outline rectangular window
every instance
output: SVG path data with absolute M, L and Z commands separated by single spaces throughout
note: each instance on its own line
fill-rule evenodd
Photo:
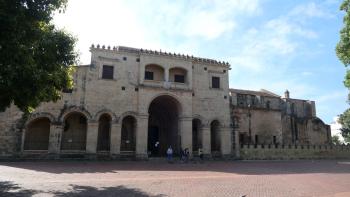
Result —
M 145 71 L 145 79 L 148 80 L 154 80 L 153 72 L 149 71 Z
M 174 82 L 183 83 L 185 83 L 185 76 L 183 75 L 175 75 L 174 78 Z
M 113 79 L 114 67 L 112 66 L 103 65 L 103 69 L 102 76 L 103 79 Z
M 220 78 L 218 77 L 212 77 L 212 88 L 220 88 Z
M 277 141 L 276 136 L 273 136 L 273 144 L 277 144 Z
M 255 144 L 258 144 L 259 142 L 259 140 L 258 135 L 255 135 Z

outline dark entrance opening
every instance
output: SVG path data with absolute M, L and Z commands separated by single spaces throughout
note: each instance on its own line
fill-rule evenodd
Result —
M 166 155 L 166 151 L 169 146 L 171 146 L 174 152 L 174 154 L 178 154 L 180 149 L 180 136 L 178 131 L 179 125 L 179 119 L 180 105 L 176 99 L 170 96 L 164 95 L 166 96 L 160 96 L 152 101 L 149 107 L 148 147 L 148 153 L 152 156 L 157 157 Z
M 97 151 L 109 151 L 110 149 L 110 139 L 111 119 L 109 115 L 105 114 L 103 114 L 100 118 L 99 120 L 98 135 Z
M 202 142 L 201 121 L 198 119 L 193 119 L 192 122 L 192 148 L 193 152 L 199 151 L 197 150 L 200 148 L 202 148 Z
M 136 136 L 136 119 L 132 116 L 127 116 L 123 118 L 122 123 L 121 142 L 120 152 L 134 152 L 136 148 L 135 138 Z
M 212 156 L 219 156 L 220 154 L 221 147 L 220 140 L 220 127 L 219 129 L 220 124 L 217 120 L 213 120 L 210 125 L 211 135 L 211 150 Z
M 63 131 L 61 145 L 61 150 L 75 150 L 73 151 L 79 150 L 81 151 L 86 150 L 86 143 L 87 123 L 87 119 L 81 114 L 77 112 L 73 112 L 73 113 L 68 114 L 65 120 L 64 130 Z
M 24 146 L 24 150 L 48 150 L 49 141 L 50 127 L 50 120 L 47 118 L 42 118 L 35 120 L 28 125 L 27 130 L 25 134 Z

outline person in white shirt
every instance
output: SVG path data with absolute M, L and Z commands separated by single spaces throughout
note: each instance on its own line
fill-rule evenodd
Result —
M 171 162 L 172 160 L 173 150 L 171 146 L 169 146 L 169 148 L 167 150 L 167 156 L 168 162 Z

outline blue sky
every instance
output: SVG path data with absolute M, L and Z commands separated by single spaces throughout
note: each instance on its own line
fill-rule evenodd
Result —
M 87 65 L 90 61 L 89 48 L 91 44 L 120 45 L 189 54 L 197 56 L 216 59 L 229 62 L 232 68 L 229 74 L 231 88 L 258 90 L 263 88 L 281 95 L 287 89 L 291 92 L 291 97 L 316 101 L 317 115 L 327 123 L 331 123 L 334 117 L 343 112 L 349 106 L 346 102 L 347 92 L 342 83 L 346 69 L 338 60 L 334 50 L 339 38 L 339 31 L 342 26 L 343 13 L 338 10 L 342 0 L 204 0 L 200 1 L 182 0 L 79 0 L 70 0 L 66 12 L 62 14 L 55 14 L 54 23 L 71 33 L 78 39 L 77 48 L 81 55 L 80 62 Z

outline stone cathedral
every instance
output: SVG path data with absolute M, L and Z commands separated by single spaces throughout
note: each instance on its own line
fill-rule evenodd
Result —
M 0 157 L 25 157 L 48 158 L 81 157 L 108 157 L 112 158 L 129 157 L 144 159 L 146 158 L 164 156 L 167 148 L 171 146 L 176 154 L 187 147 L 194 156 L 200 147 L 206 157 L 228 157 L 235 158 L 240 144 L 315 144 L 322 145 L 330 143 L 330 127 L 316 117 L 315 102 L 290 98 L 288 90 L 283 97 L 266 90 L 255 91 L 235 89 L 229 89 L 228 77 L 229 63 L 186 55 L 119 46 L 114 48 L 97 45 L 90 48 L 91 54 L 91 64 L 77 66 L 74 75 L 74 89 L 62 91 L 62 99 L 56 102 L 43 103 L 25 120 L 22 113 L 13 105 L 0 115 Z

